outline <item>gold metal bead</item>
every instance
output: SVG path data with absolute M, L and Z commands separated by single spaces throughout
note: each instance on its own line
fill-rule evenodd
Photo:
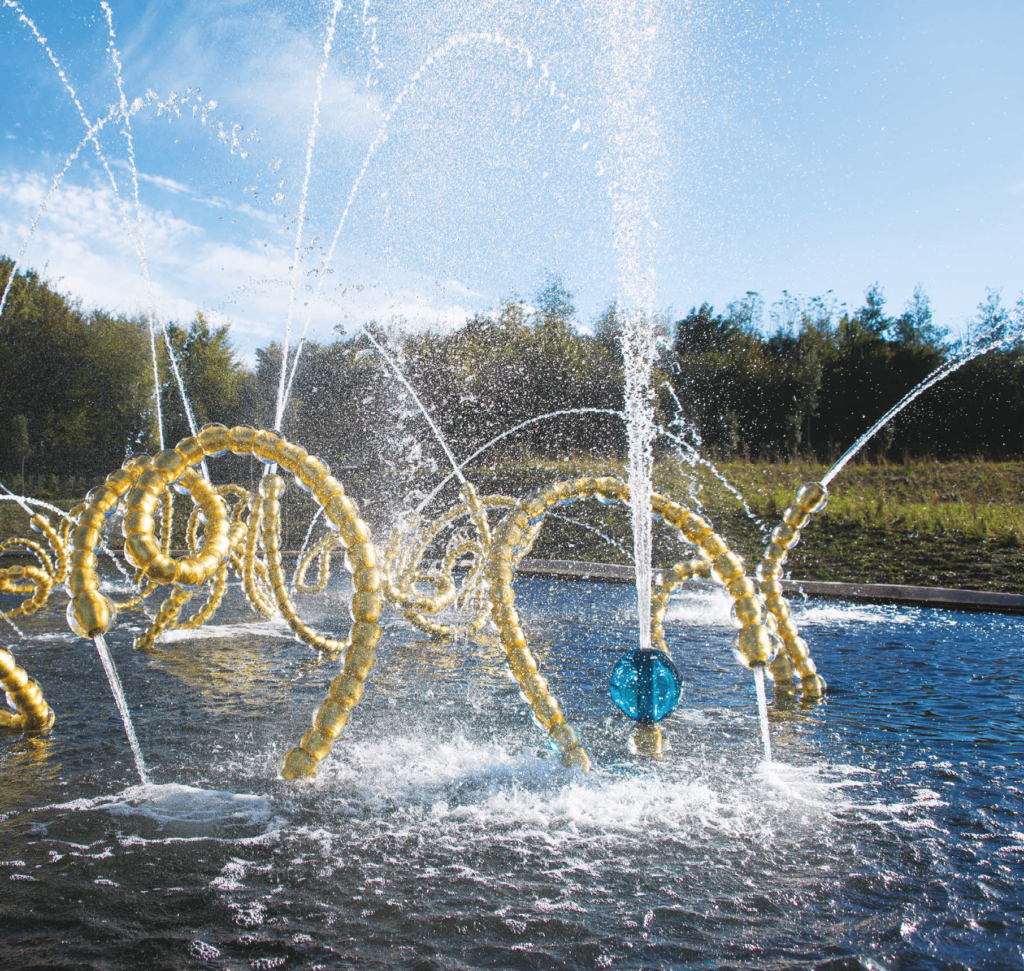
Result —
M 828 495 L 826 487 L 819 482 L 808 482 L 799 489 L 796 499 L 797 506 L 805 512 L 812 514 L 824 509 L 827 503 Z
M 284 494 L 286 487 L 285 480 L 279 475 L 275 474 L 271 474 L 263 477 L 260 483 L 259 490 L 261 496 L 270 499 L 275 500 Z
M 73 597 L 87 590 L 98 590 L 100 585 L 100 581 L 99 577 L 94 570 L 85 571 L 83 570 L 75 570 L 70 576 L 67 583 L 67 588 Z
M 128 511 L 135 509 L 143 511 L 153 516 L 160 507 L 160 497 L 153 492 L 149 490 L 137 487 L 133 487 L 128 493 L 126 503 Z
M 208 578 L 209 574 L 204 571 L 202 562 L 197 557 L 187 557 L 176 562 L 172 580 L 175 584 L 188 588 L 194 587 L 202 583 Z M 157 580 L 156 576 L 150 578 Z M 158 580 L 156 582 L 167 582 Z
M 307 455 L 293 472 L 299 481 L 307 490 L 315 490 L 318 484 L 324 479 L 330 476 L 330 469 L 322 460 L 315 456 Z
M 363 567 L 355 571 L 353 575 L 353 583 L 356 588 L 363 591 L 374 592 L 380 590 L 382 582 L 381 573 L 376 567 Z
M 376 552 L 372 543 L 368 542 L 362 542 L 349 547 L 346 552 L 346 559 L 352 571 L 355 572 L 363 568 L 370 567 L 376 567 L 377 563 Z
M 564 715 L 558 702 L 546 689 L 545 681 L 545 692 L 534 695 L 527 689 L 535 686 L 537 682 L 544 682 L 540 675 L 534 675 L 526 679 L 528 683 L 523 686 L 524 692 L 530 700 L 533 714 L 545 729 L 550 730 L 552 725 L 564 722 Z
M 375 648 L 381 637 L 381 628 L 377 623 L 359 621 L 352 625 L 351 636 L 352 649 L 359 647 Z
M 746 597 L 755 596 L 758 592 L 758 587 L 754 580 L 744 576 L 736 579 L 729 584 L 727 589 L 730 595 L 736 600 Z
M 376 660 L 375 648 L 368 646 L 363 645 L 349 648 L 345 658 L 345 673 L 359 679 L 361 681 L 365 681 Z
M 763 560 L 758 566 L 755 573 L 758 580 L 763 583 L 769 580 L 773 580 L 781 578 L 783 571 L 783 567 L 780 562 L 773 560 Z
M 324 508 L 324 513 L 331 522 L 338 524 L 359 518 L 358 508 L 351 498 L 344 494 L 334 495 Z
M 126 468 L 122 468 L 114 471 L 106 477 L 105 483 L 121 497 L 129 489 L 134 482 L 135 476 L 132 471 Z
M 812 658 L 808 656 L 793 659 L 793 666 L 798 676 L 802 678 L 816 674 L 816 665 Z
M 677 523 L 678 529 L 689 542 L 703 545 L 703 541 L 713 533 L 713 528 L 708 522 L 698 515 L 689 511 L 685 511 Z
M 108 485 L 104 485 L 94 490 L 90 502 L 91 507 L 98 509 L 106 515 L 110 513 L 117 505 L 120 499 L 120 494 L 118 490 Z
M 635 729 L 632 739 L 636 754 L 648 757 L 657 757 L 662 755 L 664 742 L 661 727 L 655 724 L 642 724 Z
M 559 748 L 563 752 L 579 744 L 578 739 L 574 730 L 566 722 L 562 721 L 552 725 L 549 731 L 550 736 Z
M 300 741 L 300 748 L 306 751 L 317 761 L 322 761 L 331 751 L 333 740 L 321 733 L 315 726 L 304 733 Z
M 106 520 L 104 512 L 99 508 L 91 506 L 80 514 L 79 519 L 79 526 L 101 530 L 105 524 Z
M 809 647 L 806 641 L 800 636 L 785 639 L 785 645 L 786 651 L 790 658 L 795 662 L 801 658 L 805 658 L 809 656 Z
M 495 624 L 500 629 L 519 625 L 519 615 L 510 598 L 509 602 L 497 602 L 493 604 L 492 615 Z M 514 596 L 511 588 L 507 588 L 507 592 L 511 599 Z
M 364 689 L 363 680 L 346 673 L 334 678 L 331 682 L 328 693 L 330 698 L 338 702 L 348 709 L 354 707 L 358 704 Z
M 762 666 L 766 665 L 774 659 L 778 650 L 778 639 L 763 625 L 745 627 L 739 631 L 736 640 L 736 649 L 737 658 L 744 667 Z
M 707 557 L 713 562 L 722 554 L 729 551 L 728 546 L 723 537 L 716 533 L 709 533 L 700 543 L 701 548 Z
M 763 613 L 760 601 L 755 595 L 738 598 L 735 602 L 732 609 L 733 614 L 740 625 L 744 627 L 761 624 L 763 617 Z
M 780 651 L 776 656 L 769 666 L 769 672 L 771 677 L 777 682 L 788 682 L 793 678 L 794 672 L 793 665 L 786 653 Z
M 544 500 L 543 496 L 534 496 L 524 503 L 522 508 L 531 521 L 544 515 L 547 510 L 547 505 Z
M 776 562 L 781 564 L 786 560 L 787 554 L 786 548 L 776 543 L 772 542 L 767 547 L 764 554 L 764 559 Z
M 663 520 L 670 525 L 677 528 L 686 516 L 687 510 L 677 502 L 669 501 L 664 503 L 661 513 Z
M 345 495 L 345 491 L 341 482 L 332 475 L 328 474 L 321 479 L 312 489 L 312 494 L 314 498 L 320 505 L 325 507 L 330 504 L 332 499 Z
M 783 515 L 783 522 L 799 530 L 806 526 L 811 517 L 809 513 L 797 506 L 791 506 L 786 509 Z
M 799 636 L 798 628 L 792 620 L 790 616 L 780 617 L 776 612 L 777 626 L 777 633 L 784 640 L 789 640 Z
M 308 454 L 305 449 L 298 445 L 282 439 L 276 451 L 276 457 L 279 464 L 288 471 L 294 470 L 298 465 Z
M 576 479 L 574 484 L 576 493 L 582 498 L 589 498 L 593 496 L 597 489 L 597 485 L 596 480 L 592 477 L 581 477 Z
M 819 675 L 815 673 L 801 678 L 801 689 L 805 698 L 812 699 L 817 699 L 823 696 L 827 687 L 825 680 Z
M 13 654 L 0 646 L 0 680 L 5 680 L 12 676 L 18 668 L 16 661 Z
M 228 428 L 221 424 L 210 424 L 203 428 L 196 437 L 206 455 L 215 457 L 228 450 Z M 181 444 L 176 447 L 181 451 Z M 195 462 L 189 462 L 191 466 Z
M 514 579 L 514 572 L 510 563 L 494 559 L 488 561 L 484 574 L 486 578 L 491 584 L 501 584 L 507 586 L 511 585 Z
M 117 609 L 107 597 L 95 590 L 88 590 L 76 595 L 71 601 L 69 606 L 74 613 L 74 617 L 79 629 L 85 632 L 85 636 L 92 638 L 105 633 L 110 629 L 116 619 Z
M 800 531 L 784 522 L 774 529 L 771 535 L 772 542 L 788 550 L 796 546 L 800 539 Z
M 371 538 L 371 534 L 368 526 L 360 519 L 349 519 L 338 524 L 338 531 L 342 538 L 346 546 L 350 547 L 359 544 L 367 543 Z
M 520 680 L 520 685 L 523 692 L 532 704 L 538 699 L 548 695 L 548 687 L 546 679 L 536 671 L 525 674 Z
M 135 534 L 153 535 L 155 529 L 155 521 L 150 513 L 138 508 L 132 508 L 125 514 L 122 525 L 122 532 L 125 537 Z
M 713 574 L 720 583 L 727 585 L 733 581 L 742 577 L 744 572 L 744 566 L 741 560 L 731 551 L 726 550 L 718 555 L 713 562 L 712 569 Z
M 140 533 L 133 533 L 127 537 L 124 546 L 125 556 L 134 567 L 144 569 L 156 556 L 161 555 L 160 547 L 152 534 Z M 90 543 L 89 548 L 95 548 L 96 543 Z
M 278 449 L 281 443 L 281 438 L 273 432 L 265 430 L 256 431 L 253 441 L 252 452 L 256 457 L 265 462 L 271 463 L 276 461 Z
M 520 682 L 526 677 L 537 673 L 537 664 L 530 650 L 525 644 L 521 647 L 517 647 L 507 652 L 507 663 L 514 676 Z
M 137 477 L 144 469 L 148 468 L 152 457 L 147 454 L 136 454 L 125 460 L 122 466 L 123 469 L 134 473 L 133 478 Z
M 284 759 L 281 770 L 282 777 L 287 781 L 291 781 L 302 778 L 309 778 L 315 775 L 318 763 L 310 754 L 300 747 L 289 750 Z
M 233 454 L 240 455 L 251 454 L 256 430 L 250 426 L 234 426 L 229 430 L 227 438 L 227 447 Z
M 519 626 L 501 630 L 499 637 L 502 648 L 508 653 L 510 666 L 512 654 L 527 648 L 528 644 L 525 634 Z
M 167 449 L 155 455 L 150 467 L 163 478 L 165 483 L 171 483 L 177 481 L 185 472 L 188 466 L 183 456 L 175 449 Z
M 74 547 L 81 548 L 94 549 L 98 546 L 100 539 L 100 531 L 97 527 L 83 526 L 78 526 L 73 533 L 72 540 Z
M 591 767 L 591 761 L 587 752 L 581 745 L 577 745 L 562 752 L 561 758 L 563 763 L 566 767 L 575 767 L 580 769 L 584 772 L 589 772 Z
M 316 714 L 314 724 L 325 737 L 335 740 L 340 736 L 350 717 L 350 710 L 336 701 L 328 699 L 321 705 Z

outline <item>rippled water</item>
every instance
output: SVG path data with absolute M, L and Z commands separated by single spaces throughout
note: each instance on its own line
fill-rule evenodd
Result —
M 808 601 L 796 609 L 831 692 L 817 709 L 770 701 L 775 764 L 762 765 L 752 680 L 731 661 L 728 610 L 718 595 L 702 591 L 673 603 L 665 626 L 687 684 L 679 710 L 664 723 L 673 749 L 655 764 L 628 754 L 629 726 L 613 709 L 604 687 L 617 652 L 635 646 L 631 588 L 524 579 L 517 582 L 518 603 L 545 670 L 595 758 L 589 777 L 563 769 L 531 722 L 493 647 L 431 644 L 390 620 L 371 687 L 315 783 L 291 786 L 276 779 L 279 758 L 305 728 L 337 665 L 317 661 L 278 624 L 258 624 L 239 599 L 199 636 L 174 635 L 149 656 L 131 652 L 131 627 L 122 623 L 109 638 L 155 786 L 142 788 L 95 650 L 63 633 L 59 611 L 24 624 L 30 641 L 12 645 L 59 713 L 54 732 L 43 738 L 0 737 L 0 966 L 259 968 L 676 967 L 1021 967 L 1023 890 L 1024 619 Z M 341 588 L 330 598 L 306 599 L 300 609 L 326 626 L 347 612 Z

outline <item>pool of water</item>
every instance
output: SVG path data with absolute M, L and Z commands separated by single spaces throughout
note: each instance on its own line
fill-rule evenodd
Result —
M 606 682 L 618 653 L 635 645 L 632 588 L 523 579 L 517 583 L 518 606 L 545 673 L 594 757 L 590 775 L 564 769 L 532 722 L 495 648 L 471 643 L 431 644 L 392 616 L 364 699 L 314 783 L 289 785 L 276 778 L 280 758 L 306 727 L 338 665 L 315 659 L 280 623 L 258 623 L 235 590 L 208 629 L 165 637 L 150 656 L 131 651 L 140 615 L 124 615 L 110 638 L 154 786 L 139 788 L 128 745 L 94 649 L 67 633 L 59 607 L 23 624 L 27 640 L 8 643 L 45 691 L 59 718 L 49 736 L 0 738 L 0 967 L 138 968 L 559 968 L 736 966 L 849 968 L 1022 967 L 1024 900 L 1024 618 L 808 601 L 795 609 L 830 692 L 817 708 L 769 698 L 775 763 L 762 764 L 753 681 L 732 659 L 728 603 L 708 588 L 673 599 L 666 623 L 669 644 L 686 682 L 680 708 L 663 723 L 672 749 L 656 763 L 629 754 L 630 726 L 608 700 Z M 344 589 L 298 601 L 306 619 L 338 632 L 347 611 Z

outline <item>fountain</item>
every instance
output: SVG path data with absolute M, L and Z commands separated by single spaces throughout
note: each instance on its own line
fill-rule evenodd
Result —
M 659 493 L 651 482 L 653 444 L 660 434 L 727 481 L 673 426 L 659 429 L 653 409 L 655 220 L 660 128 L 649 97 L 662 21 L 654 8 L 626 0 L 601 11 L 595 46 L 608 53 L 599 93 L 609 105 L 606 164 L 614 172 L 613 259 L 620 281 L 626 397 L 621 410 L 568 407 L 532 417 L 456 455 L 389 347 L 368 329 L 366 335 L 426 420 L 449 463 L 389 531 L 369 527 L 346 477 L 291 438 L 287 408 L 315 305 L 328 287 L 335 251 L 394 126 L 438 65 L 478 51 L 507 60 L 572 135 L 594 127 L 567 74 L 555 76 L 542 51 L 504 30 L 439 19 L 424 26 L 425 46 L 381 113 L 324 254 L 311 238 L 334 64 L 348 31 L 366 38 L 370 92 L 385 70 L 373 5 L 325 4 L 312 56 L 316 70 L 294 215 L 285 232 L 280 373 L 265 425 L 197 425 L 151 277 L 137 156 L 147 111 L 214 126 L 215 107 L 196 93 L 131 97 L 130 60 L 118 45 L 115 6 L 100 4 L 114 103 L 92 115 L 30 5 L 5 0 L 0 12 L 44 54 L 86 131 L 57 173 L 20 250 L 19 260 L 63 181 L 88 147 L 120 200 L 122 171 L 131 182 L 119 215 L 144 281 L 154 373 L 161 338 L 190 434 L 175 445 L 165 442 L 161 380 L 153 380 L 158 454 L 132 456 L 68 512 L 26 496 L 0 496 L 21 506 L 34 534 L 0 541 L 2 610 L 11 639 L 0 650 L 0 683 L 11 705 L 0 709 L 0 914 L 10 932 L 0 948 L 4 968 L 62 963 L 196 967 L 686 966 L 697 963 L 872 968 L 895 964 L 1019 964 L 1020 823 L 1013 797 L 1024 786 L 1020 664 L 1010 648 L 1024 631 L 1016 618 L 828 604 L 785 595 L 785 565 L 846 461 L 904 406 L 988 347 L 955 359 L 920 384 L 821 479 L 801 486 L 751 571 L 689 497 Z M 494 445 L 541 423 L 598 414 L 625 427 L 631 453 L 624 477 L 582 469 L 519 492 L 478 489 L 475 463 Z M 635 591 L 585 579 L 562 583 L 524 570 L 547 525 L 568 522 L 619 543 L 587 515 L 630 509 Z M 284 520 L 312 504 L 314 516 L 288 582 Z M 221 475 L 219 457 L 251 459 L 257 474 L 247 482 Z M 683 552 L 674 561 L 652 562 L 654 540 L 664 534 Z M 239 127 L 223 123 L 221 144 L 239 159 Z M 100 138 L 115 129 L 124 141 L 122 162 Z M 832 683 L 828 701 L 811 646 Z

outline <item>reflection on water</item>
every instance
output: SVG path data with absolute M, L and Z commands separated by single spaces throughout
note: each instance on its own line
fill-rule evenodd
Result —
M 826 703 L 812 708 L 778 692 L 769 707 L 776 763 L 762 764 L 752 681 L 730 658 L 731 629 L 723 599 L 706 590 L 672 605 L 665 628 L 685 684 L 681 707 L 663 723 L 672 749 L 658 762 L 642 762 L 627 751 L 631 728 L 606 698 L 607 678 L 618 653 L 635 645 L 632 590 L 624 587 L 521 580 L 516 599 L 550 682 L 594 755 L 596 770 L 587 776 L 564 769 L 530 719 L 493 643 L 426 641 L 390 617 L 371 685 L 334 752 L 312 784 L 290 786 L 276 779 L 279 757 L 305 727 L 338 665 L 314 658 L 273 623 L 256 623 L 236 595 L 204 636 L 164 638 L 150 656 L 133 653 L 129 626 L 109 637 L 155 786 L 133 786 L 131 754 L 94 652 L 62 631 L 60 613 L 29 619 L 20 655 L 58 713 L 57 727 L 45 738 L 0 738 L 0 967 L 74 965 L 198 967 L 686 967 L 696 963 L 826 967 L 1020 966 L 1024 827 L 1018 815 L 1024 781 L 1024 622 L 1016 618 L 808 602 L 795 607 L 831 689 Z M 345 615 L 345 590 L 299 605 L 329 627 Z

